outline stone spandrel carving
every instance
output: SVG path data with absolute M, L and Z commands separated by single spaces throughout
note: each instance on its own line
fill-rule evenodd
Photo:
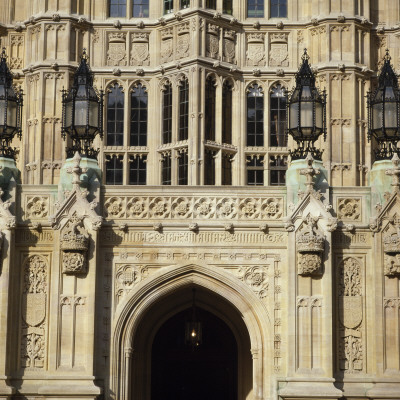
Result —
M 247 46 L 246 57 L 248 66 L 261 66 L 265 65 L 265 52 L 264 35 L 263 33 L 255 32 L 256 33 L 251 33 L 247 35 Z
M 21 346 L 21 368 L 42 369 L 45 367 L 46 352 L 46 343 L 45 330 L 48 288 L 47 284 L 48 278 L 48 263 L 46 258 L 40 255 L 33 255 L 28 257 L 24 264 L 23 273 L 23 282 L 22 305 L 21 315 L 22 319 Z
M 132 44 L 130 62 L 131 65 L 143 66 L 147 66 L 150 64 L 149 45 L 149 33 L 143 32 L 132 32 Z
M 362 335 L 363 305 L 362 271 L 360 262 L 356 259 L 352 257 L 347 257 L 339 263 L 337 270 L 337 284 L 339 320 L 338 330 L 339 369 L 349 373 L 357 373 L 363 371 L 363 339 Z
M 107 64 L 109 66 L 123 66 L 127 65 L 126 38 L 126 34 L 121 32 L 117 32 L 113 33 L 110 33 L 108 37 Z
M 323 234 L 318 229 L 318 225 L 317 225 L 319 217 L 315 217 L 310 214 L 304 219 L 305 226 L 296 237 L 296 241 L 298 256 L 298 274 L 307 276 L 312 275 L 317 275 L 322 273 L 322 259 L 324 250 L 325 240 Z
M 87 253 L 89 246 L 89 236 L 83 225 L 83 218 L 73 215 L 61 236 L 61 241 L 60 246 L 63 253 L 62 257 L 63 273 L 68 274 L 83 274 L 87 272 Z

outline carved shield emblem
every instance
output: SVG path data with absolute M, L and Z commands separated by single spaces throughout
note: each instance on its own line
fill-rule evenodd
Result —
M 258 64 L 264 57 L 264 45 L 262 44 L 249 44 L 248 47 L 247 56 L 249 60 L 253 62 L 254 65 L 258 65 Z
M 225 56 L 226 58 L 231 60 L 234 59 L 235 55 L 235 46 L 234 42 L 230 40 L 226 40 L 225 42 L 224 49 Z
M 132 46 L 132 58 L 137 61 L 141 62 L 145 61 L 148 57 L 149 53 L 148 47 L 148 43 L 134 43 Z
M 208 35 L 208 50 L 209 54 L 211 57 L 215 57 L 218 53 L 219 47 L 219 42 L 217 37 L 213 35 Z
M 286 65 L 285 61 L 287 60 L 288 56 L 287 45 L 285 44 L 276 44 L 271 46 L 270 55 L 270 62 L 271 66 L 284 66 Z
M 168 60 L 172 53 L 173 47 L 172 39 L 168 39 L 161 42 L 161 57 L 163 61 L 164 61 Z
M 339 314 L 341 323 L 347 328 L 352 329 L 356 328 L 360 324 L 362 320 L 362 296 L 340 296 L 339 299 Z
M 41 324 L 44 320 L 46 315 L 46 293 L 27 293 L 23 295 L 22 308 L 22 317 L 25 322 L 30 326 L 37 326 Z
M 125 43 L 109 43 L 109 48 L 107 53 L 108 65 L 117 66 L 125 59 L 126 53 L 125 47 Z
M 186 56 L 189 48 L 189 35 L 182 35 L 178 37 L 177 46 L 177 52 L 180 57 Z

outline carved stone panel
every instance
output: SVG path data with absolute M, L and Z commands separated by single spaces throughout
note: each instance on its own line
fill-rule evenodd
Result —
M 127 65 L 126 37 L 126 34 L 121 32 L 117 32 L 113 33 L 109 33 L 108 38 L 107 62 L 107 66 L 123 66 Z
M 206 56 L 211 58 L 218 59 L 219 57 L 219 31 L 220 29 L 217 25 L 213 24 L 207 24 L 206 49 Z
M 41 255 L 32 255 L 27 258 L 23 264 L 22 285 L 22 303 L 21 317 L 22 321 L 21 342 L 21 368 L 40 369 L 45 368 L 46 356 L 46 320 L 48 289 L 48 259 Z
M 10 36 L 10 52 L 11 58 L 10 56 L 9 64 L 10 68 L 15 69 L 19 69 L 23 68 L 24 46 L 24 36 L 15 34 Z
M 223 52 L 223 61 L 225 61 L 231 63 L 235 63 L 235 59 L 236 55 L 235 50 L 235 44 L 236 32 L 232 30 L 224 30 Z
M 338 369 L 348 373 L 358 373 L 363 371 L 364 365 L 363 320 L 363 275 L 361 261 L 353 257 L 348 257 L 338 262 L 337 270 L 337 293 L 338 315 L 339 319 L 338 324 Z
M 189 56 L 190 44 L 190 26 L 189 22 L 185 22 L 185 23 L 178 26 L 177 29 L 177 33 L 178 33 L 177 37 L 176 50 L 177 58 L 184 58 Z
M 337 201 L 338 219 L 343 220 L 360 221 L 362 216 L 361 215 L 361 199 L 357 198 L 338 198 Z
M 136 65 L 141 66 L 146 65 L 146 66 L 150 64 L 149 47 L 149 33 L 143 32 L 132 32 L 132 42 L 130 62 L 131 65 Z
M 283 33 L 272 33 L 270 36 L 270 46 L 269 61 L 269 65 L 273 67 L 285 67 L 289 66 L 289 59 L 287 38 L 287 34 Z
M 167 62 L 172 60 L 173 58 L 173 52 L 174 48 L 173 43 L 173 29 L 171 28 L 167 28 L 161 31 L 161 46 L 160 50 L 161 62 Z
M 261 66 L 265 65 L 265 53 L 264 34 L 256 32 L 257 33 L 251 33 L 247 35 L 247 46 L 246 57 L 248 66 Z

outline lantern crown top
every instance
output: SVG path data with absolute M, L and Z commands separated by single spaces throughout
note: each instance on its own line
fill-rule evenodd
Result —
M 8 67 L 7 63 L 7 59 L 6 50 L 4 46 L 3 48 L 0 57 L 0 84 L 2 84 L 9 88 L 12 86 L 12 82 L 13 80 L 12 75 Z
M 299 70 L 296 75 L 296 86 L 315 86 L 315 78 L 314 74 L 311 69 L 309 62 L 310 57 L 309 56 L 307 52 L 307 51 L 306 47 L 303 54 L 301 58 L 302 59 L 302 63 Z
M 386 53 L 384 57 L 384 63 L 379 75 L 378 82 L 379 80 L 379 88 L 387 86 L 391 87 L 398 88 L 398 80 L 396 74 L 393 69 L 391 63 L 391 57 L 389 53 L 389 49 L 386 49 Z
M 76 71 L 74 75 L 74 86 L 82 85 L 86 85 L 93 86 L 93 75 L 88 63 L 89 58 L 86 52 L 86 49 L 84 48 L 81 56 L 81 60 L 77 70 Z

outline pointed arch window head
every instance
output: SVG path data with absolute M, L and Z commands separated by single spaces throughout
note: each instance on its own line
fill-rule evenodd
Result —
M 262 88 L 255 84 L 248 89 L 247 100 L 247 146 L 264 146 L 264 99 L 263 95 Z
M 109 0 L 109 17 L 126 17 L 126 0 Z
M 179 125 L 178 140 L 188 140 L 189 116 L 189 84 L 186 78 L 180 82 L 179 91 Z
M 148 18 L 149 16 L 149 0 L 133 0 L 133 2 L 132 7 L 133 7 L 132 11 L 133 17 L 140 18 Z
M 277 86 L 273 88 L 270 97 L 270 146 L 287 147 L 286 128 L 286 100 L 285 91 L 281 85 L 277 85 Z
M 124 116 L 124 94 L 121 87 L 116 83 L 111 87 L 107 97 L 107 129 L 106 142 L 107 146 L 123 146 Z
M 216 83 L 212 76 L 208 76 L 206 83 L 205 106 L 205 139 L 213 141 L 215 140 L 215 118 L 216 96 Z
M 146 89 L 143 85 L 139 83 L 132 91 L 131 96 L 131 107 L 130 130 L 130 146 L 147 146 L 147 135 L 148 113 L 148 97 Z
M 250 18 L 264 18 L 264 0 L 247 0 L 247 17 Z
M 162 144 L 172 143 L 172 86 L 169 82 L 164 86 L 163 93 L 163 108 L 162 112 L 163 116 L 162 137 Z
M 287 18 L 287 0 L 270 0 L 270 17 L 273 18 Z
M 222 94 L 222 142 L 228 144 L 232 144 L 232 102 L 232 93 L 233 87 L 230 81 L 225 81 L 223 85 Z

